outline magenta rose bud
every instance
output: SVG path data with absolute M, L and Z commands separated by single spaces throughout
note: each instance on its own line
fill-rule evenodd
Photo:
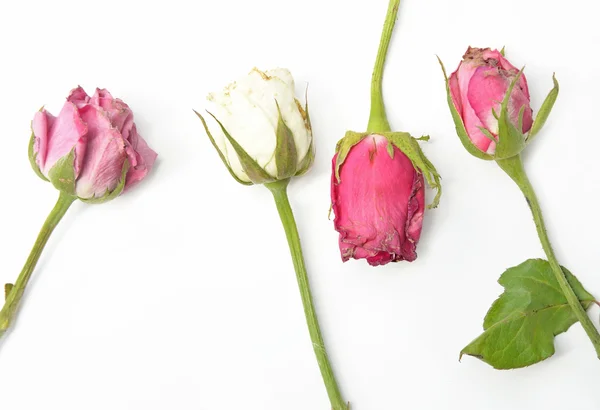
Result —
M 494 155 L 496 148 L 496 143 L 500 137 L 498 120 L 501 114 L 502 103 L 512 83 L 520 75 L 513 88 L 507 103 L 507 112 L 510 123 L 524 134 L 530 131 L 533 123 L 532 112 L 530 105 L 530 97 L 526 79 L 499 51 L 495 50 L 469 47 L 457 69 L 449 78 L 449 86 L 452 102 L 462 121 L 468 137 L 474 146 L 484 153 Z
M 417 170 L 410 159 L 393 143 L 385 135 L 369 134 L 351 147 L 340 165 L 339 152 L 334 156 L 331 189 L 332 208 L 335 214 L 334 227 L 339 233 L 339 243 L 342 260 L 357 259 L 366 259 L 370 265 L 376 266 L 398 261 L 413 261 L 417 258 L 416 247 L 420 237 L 425 207 L 425 188 L 423 174 Z
M 86 201 L 101 202 L 112 199 L 133 186 L 144 178 L 152 168 L 157 155 L 138 134 L 131 109 L 121 99 L 115 99 L 106 89 L 97 89 L 92 97 L 88 96 L 83 88 L 79 87 L 71 91 L 59 115 L 55 117 L 44 109 L 35 114 L 32 125 L 33 134 L 30 146 L 30 159 L 35 171 L 43 178 L 50 181 L 60 191 Z

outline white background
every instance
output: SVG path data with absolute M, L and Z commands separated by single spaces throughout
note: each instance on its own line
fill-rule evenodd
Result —
M 14 281 L 57 193 L 32 173 L 27 158 L 30 119 L 41 104 L 57 114 L 69 90 L 79 84 L 91 94 L 96 86 L 105 87 L 133 107 L 140 132 L 160 156 L 154 172 L 133 191 L 106 205 L 75 204 L 54 234 L 33 276 L 15 327 L 0 345 L 0 400 L 2 409 L 121 410 L 298 410 L 330 408 L 308 337 L 287 244 L 268 191 L 261 187 L 245 187 L 233 181 L 215 153 L 191 108 L 202 109 L 205 95 L 256 67 L 288 67 L 294 75 L 300 91 L 307 83 L 318 157 L 311 172 L 290 185 L 290 198 L 296 214 L 326 343 L 344 394 L 356 410 L 411 409 L 531 409 L 598 408 L 600 364 L 579 323 L 556 339 L 557 355 L 539 365 L 515 371 L 497 371 L 471 357 L 458 361 L 459 350 L 480 333 L 483 316 L 502 288 L 495 282 L 503 269 L 543 255 L 527 207 L 515 185 L 494 165 L 467 155 L 454 133 L 436 53 L 454 70 L 467 46 L 506 47 L 508 58 L 517 66 L 525 65 L 535 110 L 549 91 L 554 70 L 563 88 L 544 131 L 526 152 L 526 166 L 539 194 L 560 261 L 576 274 L 590 292 L 600 295 L 598 231 L 599 76 L 597 5 L 589 0 L 554 1 L 408 0 L 403 3 L 383 82 L 390 121 L 394 129 L 433 136 L 424 149 L 443 176 L 444 192 L 439 209 L 427 213 L 416 262 L 370 268 L 363 260 L 341 264 L 332 222 L 328 220 L 330 159 L 345 130 L 363 131 L 367 124 L 370 74 L 388 1 L 306 0 L 259 0 L 138 2 L 113 0 L 99 2 L 23 0 L 3 3 L 0 12 L 0 112 L 2 199 L 0 218 L 0 282 Z M 597 324 L 599 308 L 589 311 Z

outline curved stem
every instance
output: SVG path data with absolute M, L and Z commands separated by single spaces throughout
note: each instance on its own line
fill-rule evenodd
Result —
M 48 216 L 40 231 L 28 258 L 14 285 L 8 283 L 5 287 L 6 293 L 6 301 L 0 313 L 0 337 L 5 333 L 15 319 L 15 315 L 32 273 L 51 234 L 70 206 L 76 198 L 65 194 L 61 193 L 56 204 Z
M 264 184 L 272 192 L 286 235 L 296 274 L 309 332 L 313 347 L 321 373 L 333 410 L 348 410 L 348 404 L 343 400 L 330 363 L 320 329 L 312 298 L 307 274 L 296 224 L 287 194 L 288 179 L 280 181 Z
M 498 165 L 514 180 L 521 190 L 524 195 L 533 215 L 538 235 L 549 262 L 559 284 L 568 302 L 592 343 L 600 359 L 600 334 L 582 306 L 578 298 L 569 283 L 553 251 L 546 229 L 538 199 L 524 169 L 520 155 L 503 160 L 497 160 Z
M 389 132 L 391 129 L 387 119 L 382 92 L 382 82 L 385 62 L 398 11 L 400 0 L 390 0 L 383 28 L 378 51 L 372 76 L 371 87 L 371 104 L 370 115 L 367 130 L 369 132 Z

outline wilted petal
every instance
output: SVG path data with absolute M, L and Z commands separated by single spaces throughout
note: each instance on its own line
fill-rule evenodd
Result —
M 94 106 L 89 105 L 81 109 L 82 118 L 88 123 L 87 148 L 83 167 L 76 185 L 76 193 L 81 199 L 98 198 L 115 189 L 121 178 L 123 165 L 127 156 L 125 152 L 125 142 L 117 129 L 111 127 L 110 120 L 105 112 Z
M 487 130 L 492 137 L 498 138 L 498 121 L 496 117 L 500 115 L 501 104 L 511 83 L 518 74 L 518 70 L 497 50 L 474 48 L 469 47 L 457 71 L 451 75 L 450 81 L 451 93 L 455 106 L 463 108 L 460 114 L 470 139 L 481 151 L 491 154 L 495 152 L 496 143 L 491 140 L 481 129 Z M 513 90 L 508 106 L 510 121 L 517 127 L 520 109 L 524 106 L 523 125 L 523 132 L 527 132 L 532 127 L 532 111 L 529 104 L 529 93 L 525 76 L 521 75 Z
M 129 141 L 125 140 L 126 146 L 126 151 L 129 162 L 129 168 L 126 177 L 126 181 L 125 190 L 129 189 L 135 185 L 145 177 L 151 170 L 157 157 L 157 153 L 150 148 L 146 142 L 138 133 L 134 124 L 132 129 L 131 129 Z
M 47 153 L 47 148 L 50 131 L 55 121 L 55 117 L 44 109 L 36 113 L 32 122 L 32 131 L 35 137 L 33 150 L 36 155 L 36 161 L 39 168 L 41 170 L 45 169 L 45 164 Z
M 494 111 L 498 116 L 500 113 L 501 105 L 511 81 L 501 71 L 494 67 L 481 66 L 477 68 L 471 79 L 467 93 L 468 102 L 485 128 L 497 137 L 498 132 L 498 121 L 494 115 Z
M 85 105 L 90 102 L 90 98 L 88 95 L 81 86 L 78 86 L 78 87 L 72 90 L 67 98 L 67 101 L 72 103 L 79 107 L 79 108 Z
M 390 157 L 387 148 L 389 143 L 385 137 L 378 135 L 372 135 L 365 138 L 351 149 L 340 169 L 340 182 L 338 182 L 333 171 L 331 184 L 332 204 L 335 215 L 335 228 L 340 234 L 340 249 L 343 260 L 365 258 L 373 266 L 402 260 L 413 261 L 416 257 L 415 249 L 421 232 L 424 205 L 424 189 L 422 175 L 415 170 L 411 162 L 398 148 L 394 146 L 394 158 Z M 334 172 L 336 158 L 333 161 Z
M 85 154 L 85 137 L 88 129 L 86 124 L 80 116 L 76 105 L 70 102 L 66 102 L 58 116 L 52 122 L 47 135 L 46 154 L 44 159 L 40 158 L 38 164 L 43 164 L 40 167 L 42 173 L 47 176 L 51 168 L 55 165 L 58 160 L 67 155 L 75 148 L 75 177 L 79 174 Z
M 272 175 L 276 176 L 276 170 L 274 166 L 267 168 L 267 164 L 272 161 L 276 143 L 276 105 L 272 94 L 270 102 L 266 102 L 267 97 L 262 80 L 256 80 L 255 76 L 249 75 L 228 86 L 225 91 L 210 94 L 208 100 L 212 102 L 208 109 L 223 125 L 228 132 L 247 153 L 262 167 Z M 249 181 L 233 148 L 221 131 L 218 125 L 210 127 L 219 148 L 227 158 L 232 169 L 241 179 Z M 257 93 L 257 98 L 265 104 L 260 105 L 250 100 L 248 94 Z

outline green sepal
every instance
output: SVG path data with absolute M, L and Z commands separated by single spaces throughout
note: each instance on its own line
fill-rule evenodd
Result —
M 99 197 L 87 198 L 89 199 L 78 198 L 85 203 L 96 204 L 107 202 L 118 197 L 122 193 L 125 186 L 126 180 L 126 176 L 129 169 L 129 160 L 125 159 L 122 169 L 121 173 L 121 177 L 118 184 L 112 192 L 107 190 L 103 196 Z
M 220 158 L 233 178 L 241 184 L 246 185 L 253 185 L 253 183 L 251 182 L 241 180 L 233 171 L 226 158 L 221 151 L 215 141 L 211 134 L 206 122 L 204 118 L 201 114 L 194 110 L 194 112 L 200 119 L 204 127 L 206 133 L 211 143 L 217 152 Z
M 6 283 L 4 287 L 5 293 L 5 299 L 8 299 L 8 297 L 10 293 L 14 287 L 14 285 L 10 283 Z
M 394 145 L 390 142 L 389 141 L 386 147 L 387 152 L 391 159 L 393 160 L 395 155 Z
M 278 120 L 276 132 L 276 144 L 274 156 L 277 172 L 277 179 L 286 179 L 292 177 L 296 173 L 298 162 L 298 157 L 294 137 L 292 132 L 283 119 L 280 109 L 279 104 L 275 101 L 278 113 Z
M 227 139 L 234 149 L 240 161 L 241 166 L 248 177 L 254 184 L 262 184 L 275 181 L 278 179 L 269 174 L 261 167 L 257 163 L 239 144 L 228 132 L 222 124 L 212 113 L 208 112 L 220 126 L 222 131 Z
M 478 358 L 497 369 L 513 369 L 532 365 L 548 358 L 555 353 L 554 340 L 555 336 L 568 330 L 570 326 L 577 322 L 577 318 L 562 291 L 549 263 L 541 259 L 529 259 L 521 264 L 506 270 L 497 281 L 504 287 L 504 291 L 492 305 L 484 320 L 484 332 L 461 351 L 460 356 L 469 355 Z M 561 267 L 570 285 L 585 309 L 589 308 L 594 302 L 594 298 L 566 268 Z
M 442 193 L 441 181 L 441 177 L 432 163 L 428 159 L 423 152 L 417 140 L 429 140 L 428 136 L 417 139 L 413 137 L 408 133 L 404 132 L 391 132 L 380 134 L 387 138 L 389 142 L 395 146 L 410 159 L 413 165 L 424 177 L 430 188 L 438 190 L 431 204 L 428 205 L 428 209 L 437 207 Z M 390 152 L 388 144 L 388 155 Z M 391 156 L 393 159 L 393 150 Z
M 58 160 L 50 170 L 48 174 L 50 182 L 60 191 L 68 195 L 76 196 L 75 183 L 75 167 L 74 163 L 75 159 L 75 148 L 72 148 L 69 153 Z
M 295 176 L 300 176 L 304 174 L 312 167 L 314 160 L 315 154 L 314 141 L 312 138 L 310 145 L 305 156 L 301 162 L 298 166 L 298 169 L 294 175 Z
M 483 126 L 479 126 L 478 128 L 486 138 L 490 139 L 492 142 L 497 143 L 497 141 L 496 139 L 491 132 L 484 127 Z
M 542 128 L 544 125 L 554 105 L 559 93 L 559 84 L 556 78 L 553 74 L 553 80 L 554 86 L 547 96 L 542 104 L 533 124 L 531 129 L 527 137 L 527 143 L 529 143 Z
M 298 166 L 296 171 L 295 176 L 300 176 L 306 173 L 312 166 L 314 161 L 315 153 L 314 139 L 312 136 L 312 127 L 308 107 L 308 102 L 307 91 L 306 89 L 305 102 L 306 100 L 304 110 L 297 99 L 296 103 L 300 112 L 304 119 L 306 128 L 311 134 L 311 142 L 306 154 Z
M 303 108 L 301 104 L 296 98 L 295 102 L 304 120 L 306 128 L 311 132 L 312 135 L 312 128 L 308 107 L 308 86 L 305 91 L 305 104 Z
M 522 68 L 512 81 L 505 95 L 501 106 L 500 115 L 498 121 L 498 139 L 494 155 L 494 159 L 503 159 L 510 158 L 519 154 L 526 146 L 526 136 L 511 122 L 508 110 L 508 106 L 512 92 L 523 73 L 523 69 Z
M 337 156 L 334 170 L 336 179 L 340 183 L 340 178 L 339 171 L 341 166 L 344 162 L 348 154 L 352 147 L 362 141 L 366 136 L 371 135 L 371 133 L 365 132 L 359 133 L 352 131 L 347 131 L 344 137 L 337 142 L 336 149 Z
M 482 151 L 474 145 L 469 137 L 466 129 L 461 117 L 452 100 L 448 77 L 444 65 L 439 57 L 437 57 L 440 65 L 442 69 L 445 81 L 447 96 L 447 101 L 455 126 L 457 134 L 466 150 L 475 157 L 486 160 L 492 160 L 493 156 Z

